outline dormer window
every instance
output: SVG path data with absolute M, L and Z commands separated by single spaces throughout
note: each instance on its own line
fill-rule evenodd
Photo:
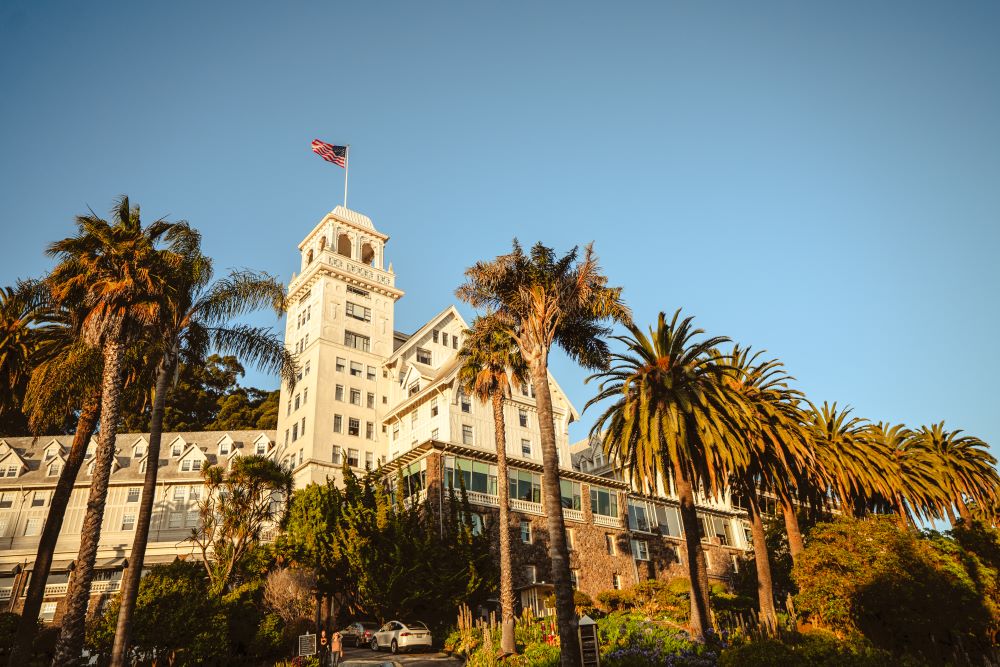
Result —
M 417 348 L 416 352 L 416 356 L 417 362 L 422 364 L 429 365 L 431 364 L 431 354 L 428 350 L 421 348 Z
M 48 461 L 55 457 L 55 453 L 53 449 L 51 447 L 50 449 L 46 449 L 44 455 L 44 461 Z
M 134 452 L 134 458 L 140 458 L 145 455 L 146 451 L 145 447 L 142 445 L 136 445 Z
M 408 396 L 413 396 L 418 393 L 420 389 L 419 382 L 415 382 L 411 384 L 408 390 Z
M 267 443 L 263 442 L 257 442 L 255 451 L 256 455 L 261 456 L 265 455 L 267 451 Z
M 186 459 L 181 462 L 181 468 L 180 468 L 182 472 L 191 472 L 194 468 L 194 461 L 191 459 Z
M 182 452 L 182 445 L 178 444 L 174 444 L 171 448 L 171 457 L 179 457 Z
M 230 452 L 230 446 L 227 442 L 220 445 L 219 454 L 222 456 L 228 456 Z
M 10 465 L 4 469 L 0 469 L 0 477 L 18 477 L 19 467 L 15 465 Z
M 62 470 L 62 464 L 59 462 L 55 462 L 48 466 L 47 472 L 47 476 L 54 477 L 60 475 Z
M 145 473 L 147 468 L 147 460 L 143 460 L 140 464 L 139 469 L 140 473 Z

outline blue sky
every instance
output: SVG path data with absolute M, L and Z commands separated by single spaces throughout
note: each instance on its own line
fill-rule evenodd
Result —
M 469 263 L 504 252 L 515 235 L 527 244 L 540 239 L 562 250 L 593 240 L 607 272 L 644 324 L 681 306 L 712 334 L 726 335 L 782 358 L 810 398 L 852 404 L 861 416 L 916 425 L 942 420 L 997 444 L 999 356 L 989 352 L 1000 322 L 1000 5 L 994 2 L 512 3 L 319 2 L 309 3 L 92 3 L 7 1 L 0 5 L 0 212 L 4 244 L 0 284 L 45 271 L 44 244 L 71 232 L 72 217 L 89 206 L 104 213 L 121 192 L 142 205 L 145 217 L 185 218 L 199 228 L 218 267 L 246 266 L 288 277 L 297 266 L 296 243 L 342 196 L 342 172 L 308 151 L 313 137 L 352 145 L 350 204 L 392 237 L 387 254 L 407 295 L 397 306 L 397 329 L 412 330 L 448 304 Z M 592 393 L 582 370 L 559 358 L 553 370 L 580 408 Z M 247 382 L 275 386 L 275 380 L 251 373 Z M 572 434 L 580 438 L 593 417 L 588 414 Z

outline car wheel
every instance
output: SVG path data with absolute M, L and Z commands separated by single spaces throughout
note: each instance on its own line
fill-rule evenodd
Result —
M 378 643 L 377 638 L 373 636 L 372 641 L 371 639 L 370 647 L 372 651 L 379 651 L 379 647 Z
M 390 648 L 392 654 L 398 654 L 399 652 L 399 648 L 396 640 L 394 638 L 391 643 Z

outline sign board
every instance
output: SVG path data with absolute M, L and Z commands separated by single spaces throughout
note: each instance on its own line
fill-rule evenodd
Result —
M 317 638 L 315 634 L 308 634 L 298 636 L 298 650 L 298 656 L 311 656 L 316 654 Z
M 599 667 L 600 663 L 600 655 L 598 631 L 598 625 L 588 616 L 584 616 L 579 622 L 578 628 L 581 651 L 581 664 L 585 667 Z

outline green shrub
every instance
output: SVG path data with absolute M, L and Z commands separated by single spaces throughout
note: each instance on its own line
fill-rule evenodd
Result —
M 602 611 L 606 613 L 631 609 L 635 603 L 634 599 L 630 592 L 623 590 L 608 590 L 602 592 L 597 595 L 596 600 L 597 604 Z
M 558 667 L 560 663 L 560 652 L 559 648 L 545 644 L 533 644 L 526 647 L 523 654 L 525 660 L 525 664 L 534 667 Z
M 758 640 L 722 651 L 718 667 L 883 667 L 889 664 L 898 664 L 889 653 L 875 648 L 863 640 L 843 640 L 826 631 L 811 631 L 806 633 L 790 635 L 783 640 L 771 639 Z

